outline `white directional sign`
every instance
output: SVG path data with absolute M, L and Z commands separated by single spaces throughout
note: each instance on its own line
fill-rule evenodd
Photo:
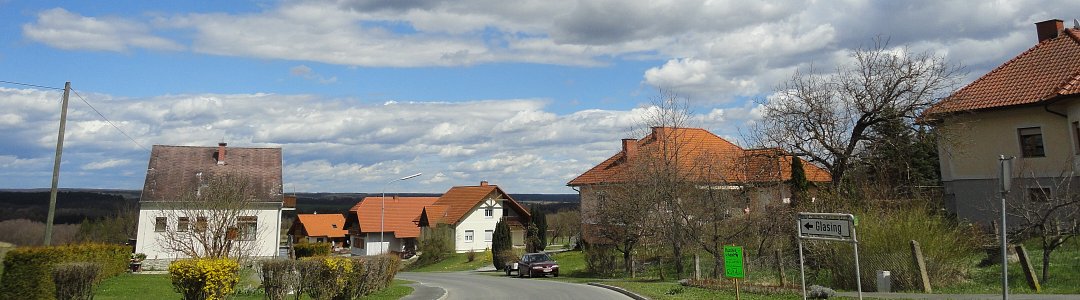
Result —
M 852 240 L 852 232 L 853 218 L 847 214 L 800 214 L 798 219 L 800 237 L 842 240 Z

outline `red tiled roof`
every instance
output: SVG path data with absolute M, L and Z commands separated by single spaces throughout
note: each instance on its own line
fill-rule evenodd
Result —
M 448 206 L 444 205 L 430 205 L 424 207 L 422 213 L 415 218 L 414 218 L 413 222 L 418 224 L 422 222 L 419 220 L 426 218 L 426 222 L 429 224 L 443 222 L 443 219 L 445 219 L 447 212 Z
M 413 221 L 415 217 L 419 215 L 424 207 L 436 202 L 439 197 L 385 197 L 385 214 L 384 227 L 379 227 L 382 216 L 383 197 L 366 197 L 359 203 L 353 206 L 349 211 L 350 217 L 355 216 L 358 220 L 361 232 L 366 233 L 380 232 L 380 228 L 384 228 L 383 232 L 393 232 L 396 238 L 403 238 L 418 237 L 420 232 L 418 227 Z
M 250 182 L 254 195 L 250 195 L 259 201 L 282 202 L 282 153 L 280 148 L 254 148 L 226 147 L 225 165 L 218 165 L 216 157 L 219 147 L 172 146 L 162 145 L 154 145 L 152 148 L 142 194 L 140 201 L 166 201 L 177 200 L 183 195 L 196 192 L 201 177 L 203 181 L 213 176 L 223 175 L 238 176 Z
M 345 237 L 348 231 L 344 229 L 345 217 L 340 214 L 297 214 L 299 224 L 302 226 L 303 232 L 306 236 L 313 237 L 326 237 L 330 238 L 337 237 Z
M 446 223 L 455 226 L 466 217 L 469 212 L 479 205 L 492 194 L 499 194 L 494 197 L 501 199 L 507 199 L 504 203 L 509 209 L 513 209 L 520 215 L 527 218 L 529 215 L 528 211 L 516 201 L 497 186 L 483 183 L 478 186 L 455 186 L 442 195 L 435 203 L 428 207 L 428 223 Z M 430 219 L 433 215 L 436 216 L 443 215 L 435 220 Z
M 1045 40 L 1001 65 L 978 79 L 927 109 L 923 116 L 930 116 L 958 112 L 1037 103 L 1068 95 L 1080 94 L 1080 29 L 1065 29 L 1055 38 Z
M 790 156 L 777 149 L 764 149 L 746 150 L 706 130 L 698 128 L 673 128 L 657 127 L 647 136 L 639 140 L 626 141 L 636 154 L 628 156 L 625 149 L 621 151 L 570 181 L 567 185 L 576 186 L 593 184 L 626 182 L 631 179 L 630 161 L 647 157 L 657 157 L 664 154 L 678 158 L 676 166 L 681 174 L 695 181 L 718 183 L 726 182 L 739 183 L 769 181 L 777 181 L 777 164 L 781 170 L 780 180 L 790 179 Z M 815 165 L 807 163 L 804 168 L 810 181 L 821 182 L 831 181 L 828 172 Z M 718 167 L 710 170 L 704 166 Z

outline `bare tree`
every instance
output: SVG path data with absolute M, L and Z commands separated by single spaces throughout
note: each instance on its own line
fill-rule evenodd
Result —
M 1023 239 L 1034 238 L 1040 241 L 1042 248 L 1042 272 L 1040 278 L 1042 282 L 1047 282 L 1050 274 L 1049 270 L 1051 254 L 1070 239 L 1080 235 L 1080 192 L 1074 185 L 1080 179 L 1071 171 L 1066 171 L 1059 176 L 1037 180 L 1033 174 L 1024 180 L 1020 190 L 1015 197 L 1014 201 L 1007 201 L 1007 214 L 1011 216 L 1010 234 Z
M 568 238 L 576 236 L 580 239 L 580 230 L 581 218 L 580 211 L 574 210 L 563 210 L 553 214 L 547 215 L 548 223 L 553 232 L 552 240 L 554 241 L 561 237 Z
M 740 182 L 735 182 L 738 178 L 731 178 L 730 181 L 718 180 L 710 180 L 690 189 L 686 189 L 682 195 L 683 213 L 679 215 L 689 237 L 703 250 L 711 254 L 714 259 L 713 278 L 720 278 L 720 273 L 723 268 L 723 245 L 732 243 L 733 239 L 745 232 L 752 224 L 749 219 L 749 214 L 739 209 L 748 202 L 745 186 Z M 747 163 L 737 164 L 738 158 L 724 157 L 717 155 L 705 155 L 695 167 L 708 178 L 723 178 L 739 165 L 746 167 Z
M 959 66 L 950 64 L 942 57 L 928 52 L 912 53 L 906 48 L 889 48 L 887 39 L 876 38 L 873 46 L 852 51 L 852 64 L 837 67 L 835 72 L 827 74 L 818 73 L 813 68 L 797 71 L 789 81 L 783 83 L 777 88 L 775 96 L 762 102 L 763 118 L 752 132 L 757 142 L 767 146 L 779 146 L 791 152 L 804 154 L 830 171 L 834 186 L 841 182 L 856 156 L 868 142 L 874 142 L 868 132 L 871 127 L 887 120 L 900 118 L 912 120 L 939 97 L 953 90 L 963 74 Z
M 633 253 L 640 242 L 651 234 L 655 228 L 655 217 L 651 212 L 655 211 L 655 204 L 652 199 L 636 192 L 639 187 L 631 183 L 622 183 L 597 188 L 603 189 L 596 193 L 596 207 L 589 211 L 589 215 L 581 216 L 592 223 L 582 230 L 587 230 L 593 241 L 598 241 L 603 244 L 610 244 L 623 255 L 624 268 L 627 273 L 632 272 Z
M 252 182 L 243 176 L 226 174 L 202 178 L 200 185 L 178 196 L 177 200 L 163 203 L 165 209 L 160 210 L 159 215 L 167 220 L 177 220 L 176 227 L 164 231 L 158 238 L 160 243 L 166 250 L 178 252 L 193 258 L 227 258 L 243 259 L 249 257 L 254 251 L 257 245 L 256 238 L 259 232 L 253 209 L 258 194 L 253 187 Z

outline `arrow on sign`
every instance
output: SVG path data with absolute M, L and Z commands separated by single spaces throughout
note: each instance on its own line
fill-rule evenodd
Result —
M 809 223 L 807 223 L 803 226 L 809 230 L 813 229 L 813 224 Z

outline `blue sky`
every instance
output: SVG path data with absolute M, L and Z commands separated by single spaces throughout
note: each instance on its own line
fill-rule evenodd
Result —
M 140 189 L 151 144 L 215 146 L 223 138 L 233 147 L 283 147 L 285 191 L 377 192 L 387 180 L 423 171 L 426 175 L 391 186 L 390 191 L 433 192 L 486 180 L 513 193 L 571 193 L 564 183 L 618 151 L 619 139 L 629 137 L 661 89 L 691 99 L 695 124 L 746 146 L 740 132 L 757 121 L 756 106 L 796 71 L 811 66 L 824 70 L 847 61 L 850 50 L 869 44 L 875 36 L 888 37 L 892 46 L 937 53 L 968 69 L 966 83 L 1035 44 L 1034 22 L 1058 17 L 1071 26 L 1073 17 L 1060 12 L 1080 11 L 1076 1 L 1018 1 L 975 3 L 964 1 L 378 1 L 109 1 L 0 1 L 0 80 L 56 87 L 69 80 L 81 98 L 73 96 L 60 183 L 62 187 Z M 60 91 L 0 83 L 0 179 L 0 188 L 40 188 L 49 186 L 59 107 Z M 80 100 L 85 99 L 134 140 L 129 140 Z

